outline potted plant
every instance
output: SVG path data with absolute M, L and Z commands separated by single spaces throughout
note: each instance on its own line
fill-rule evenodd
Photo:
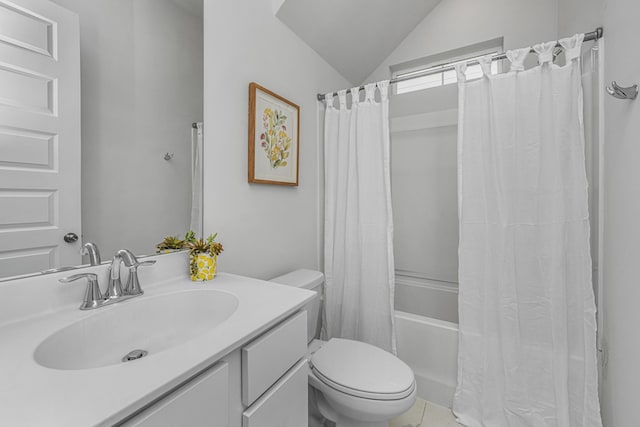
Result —
M 158 253 L 169 253 L 179 251 L 184 249 L 185 241 L 181 239 L 176 236 L 166 236 L 162 242 L 156 245 L 157 250 L 155 251 Z
M 205 239 L 197 239 L 191 230 L 185 237 L 184 247 L 190 251 L 190 276 L 192 281 L 204 281 L 211 280 L 216 276 L 217 260 L 217 256 L 224 250 L 222 244 L 216 241 L 217 233 L 211 235 Z

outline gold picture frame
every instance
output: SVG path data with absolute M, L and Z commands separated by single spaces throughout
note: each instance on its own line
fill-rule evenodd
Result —
M 298 186 L 299 166 L 299 149 L 300 107 L 287 99 L 263 87 L 253 81 L 249 86 L 248 183 L 269 184 L 291 186 Z

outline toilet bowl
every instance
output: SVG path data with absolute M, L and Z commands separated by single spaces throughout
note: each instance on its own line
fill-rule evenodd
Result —
M 335 423 L 337 427 L 387 427 L 389 420 L 405 412 L 414 404 L 416 397 L 416 384 L 411 368 L 392 354 L 370 344 L 347 339 L 333 338 L 326 342 L 317 339 L 320 313 L 322 289 L 324 278 L 322 273 L 310 270 L 298 270 L 275 278 L 271 282 L 315 290 L 319 295 L 307 305 L 309 349 L 308 356 L 310 369 L 309 376 L 310 395 L 314 397 L 312 402 L 323 417 Z

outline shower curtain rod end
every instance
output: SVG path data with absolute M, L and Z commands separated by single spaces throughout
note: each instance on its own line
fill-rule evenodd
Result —
M 325 95 L 323 94 L 318 93 L 317 95 L 317 99 L 319 102 L 323 102 L 325 99 Z
M 603 27 L 599 27 L 597 28 L 596 29 L 596 34 L 598 39 L 602 38 L 603 36 Z

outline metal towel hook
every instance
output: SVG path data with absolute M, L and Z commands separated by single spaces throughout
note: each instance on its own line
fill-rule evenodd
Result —
M 637 97 L 639 90 L 638 84 L 628 87 L 622 87 L 617 84 L 614 80 L 611 85 L 612 86 L 606 87 L 606 91 L 612 96 L 619 99 L 624 99 L 633 100 Z

